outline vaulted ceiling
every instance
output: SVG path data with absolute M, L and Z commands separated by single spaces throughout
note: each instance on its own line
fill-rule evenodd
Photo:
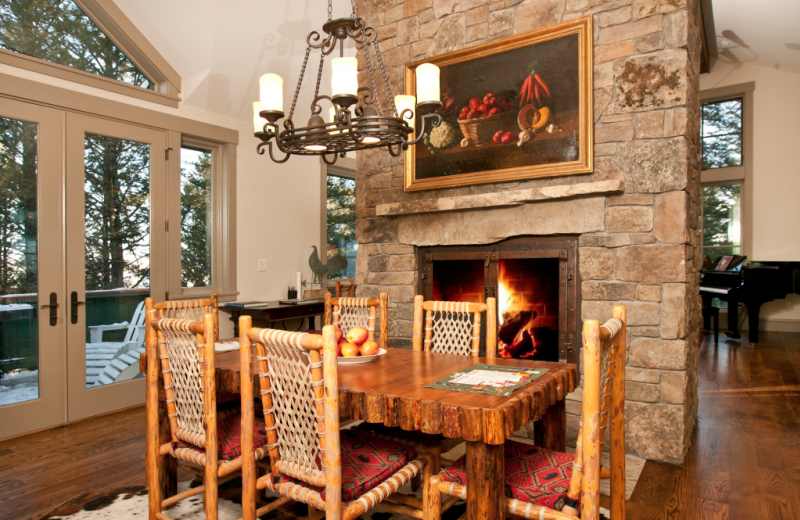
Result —
M 283 76 L 286 110 L 291 101 L 306 45 L 306 35 L 313 30 L 318 30 L 327 18 L 327 3 L 323 0 L 116 0 L 118 5 L 182 76 L 184 104 L 243 119 L 251 118 L 251 102 L 258 97 L 257 79 L 266 71 L 275 72 Z M 787 49 L 785 43 L 800 43 L 800 0 L 713 0 L 716 33 L 732 42 L 732 47 L 721 50 L 720 60 L 736 63 L 746 63 L 800 73 L 800 51 Z M 306 114 L 316 77 L 318 54 L 312 54 L 304 83 L 304 95 L 300 99 L 300 114 Z M 334 17 L 346 16 L 350 10 L 350 2 L 339 0 L 334 2 Z M 324 87 L 329 81 L 326 73 Z

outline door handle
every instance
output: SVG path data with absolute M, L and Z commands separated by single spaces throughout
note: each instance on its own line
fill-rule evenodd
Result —
M 78 294 L 75 290 L 71 294 L 70 302 L 71 312 L 71 324 L 78 324 L 78 306 L 87 304 L 83 301 L 78 301 Z
M 57 292 L 51 292 L 49 296 L 49 304 L 42 305 L 41 308 L 50 308 L 49 317 L 49 324 L 52 326 L 56 326 L 57 324 L 58 315 L 57 310 L 59 306 L 57 299 Z

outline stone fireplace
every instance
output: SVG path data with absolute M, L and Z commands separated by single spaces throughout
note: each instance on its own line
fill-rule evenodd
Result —
M 383 291 L 389 292 L 389 340 L 392 347 L 411 348 L 414 294 L 449 296 L 460 293 L 469 299 L 500 293 L 501 255 L 524 241 L 566 243 L 574 248 L 574 299 L 552 311 L 552 286 L 521 272 L 557 270 L 555 281 L 569 283 L 569 273 L 562 275 L 560 258 L 503 258 L 503 274 L 511 287 L 523 277 L 541 290 L 543 302 L 523 294 L 523 307 L 541 311 L 529 330 L 538 329 L 540 343 L 545 343 L 544 329 L 558 330 L 558 359 L 570 360 L 580 349 L 580 322 L 586 318 L 607 319 L 615 302 L 625 304 L 628 313 L 629 349 L 626 376 L 626 451 L 648 459 L 681 463 L 689 445 L 697 414 L 696 371 L 700 313 L 697 242 L 699 175 L 698 165 L 700 33 L 699 3 L 680 0 L 495 0 L 361 0 L 360 12 L 367 12 L 380 37 L 387 73 L 395 93 L 402 91 L 402 64 L 591 13 L 594 19 L 594 170 L 591 174 L 415 192 L 403 192 L 403 160 L 380 150 L 360 152 L 357 157 L 357 296 L 372 297 Z M 576 437 L 582 394 L 580 388 L 567 400 L 568 436 Z M 439 255 L 470 253 L 484 256 L 452 272 L 456 259 Z

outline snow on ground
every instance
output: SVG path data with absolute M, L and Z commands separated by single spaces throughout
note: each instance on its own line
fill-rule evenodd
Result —
M 14 371 L 4 374 L 0 382 L 0 406 L 18 403 L 39 398 L 38 375 L 38 370 L 23 370 L 21 371 Z

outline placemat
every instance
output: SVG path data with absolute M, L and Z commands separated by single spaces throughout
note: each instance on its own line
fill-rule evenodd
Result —
M 434 388 L 444 390 L 502 396 L 509 396 L 517 389 L 522 387 L 536 379 L 549 370 L 545 368 L 528 368 L 505 366 L 489 365 L 482 363 L 478 363 L 465 370 L 455 372 L 449 376 L 424 386 L 428 388 Z

